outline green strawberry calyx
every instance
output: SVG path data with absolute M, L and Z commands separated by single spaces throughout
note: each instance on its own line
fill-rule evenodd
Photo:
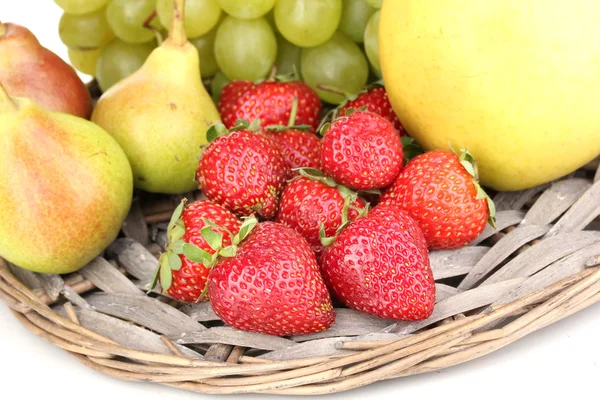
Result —
M 168 242 L 164 252 L 160 255 L 158 265 L 149 288 L 151 292 L 156 286 L 159 280 L 164 293 L 172 286 L 172 272 L 181 270 L 182 262 L 180 255 L 184 255 L 190 262 L 199 262 L 209 269 L 214 267 L 220 257 L 234 257 L 240 242 L 248 235 L 258 222 L 254 216 L 244 219 L 239 232 L 235 235 L 225 228 L 205 218 L 201 218 L 205 226 L 200 230 L 201 235 L 213 251 L 211 253 L 193 244 L 184 241 L 185 227 L 182 216 L 188 199 L 184 198 L 173 213 L 167 228 Z M 222 232 L 227 233 L 231 239 L 231 245 L 223 247 L 223 236 Z M 204 298 L 205 292 L 198 299 Z
M 319 237 L 322 245 L 327 247 L 333 243 L 340 232 L 348 226 L 351 222 L 349 219 L 349 212 L 351 209 L 357 211 L 360 217 L 364 216 L 368 213 L 369 207 L 369 203 L 365 201 L 365 207 L 357 207 L 352 204 L 358 199 L 359 193 L 380 194 L 380 192 L 376 190 L 357 192 L 343 185 L 336 183 L 332 178 L 327 176 L 317 169 L 311 168 L 297 168 L 293 170 L 298 171 L 301 176 L 316 181 L 320 182 L 332 188 L 337 188 L 344 200 L 344 203 L 342 209 L 342 222 L 336 230 L 335 235 L 329 238 L 326 234 L 324 224 L 321 224 L 319 230 Z
M 292 103 L 292 106 L 289 119 L 287 125 L 270 125 L 265 128 L 267 131 L 276 132 L 281 132 L 294 129 L 294 130 L 307 131 L 311 130 L 312 126 L 306 124 L 302 124 L 296 125 L 295 123 L 297 115 L 298 107 L 298 97 L 294 96 Z
M 473 183 L 477 191 L 477 199 L 485 199 L 486 201 L 489 213 L 488 222 L 493 228 L 496 228 L 496 210 L 494 202 L 481 186 L 479 183 L 479 174 L 476 160 L 472 154 L 466 149 L 461 149 L 459 157 L 460 163 L 473 178 Z M 453 152 L 455 151 L 451 148 Z
M 401 141 L 403 150 L 405 165 L 417 156 L 424 153 L 424 149 L 416 142 L 414 138 L 407 136 L 401 136 Z
M 261 124 L 259 119 L 255 119 L 252 123 L 244 119 L 239 119 L 233 127 L 228 130 L 222 122 L 217 122 L 208 129 L 206 133 L 206 136 L 208 143 L 212 143 L 215 140 L 220 137 L 226 136 L 230 133 L 237 131 L 244 130 L 249 130 L 255 132 L 259 132 L 261 128 Z

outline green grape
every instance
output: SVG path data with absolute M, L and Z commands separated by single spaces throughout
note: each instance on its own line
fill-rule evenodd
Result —
M 364 33 L 364 40 L 365 52 L 372 67 L 377 75 L 381 77 L 380 68 L 380 63 L 378 43 L 378 34 L 380 15 L 380 11 L 378 11 L 371 16 L 368 23 Z
M 214 75 L 219 69 L 215 57 L 214 47 L 217 29 L 214 29 L 207 34 L 203 36 L 191 39 L 190 42 L 197 48 L 200 59 L 200 69 L 202 77 L 208 77 Z
M 336 32 L 330 40 L 317 47 L 303 49 L 301 57 L 301 71 L 305 82 L 316 90 L 322 100 L 332 104 L 338 104 L 344 100 L 343 96 L 316 88 L 320 84 L 336 88 L 351 94 L 359 93 L 368 81 L 369 69 L 367 59 L 357 44 L 340 32 Z
M 103 46 L 113 39 L 114 35 L 111 30 L 107 22 L 105 15 L 105 10 L 102 9 L 91 13 L 82 15 L 73 15 L 64 13 L 59 22 L 59 35 L 62 42 L 68 47 L 82 51 L 96 49 Z
M 228 14 L 240 19 L 254 19 L 263 16 L 275 6 L 275 0 L 217 0 L 220 7 Z
M 220 99 L 221 93 L 223 89 L 227 84 L 231 82 L 226 75 L 219 71 L 215 75 L 211 83 L 211 95 L 213 100 L 215 104 L 218 104 Z
M 342 0 L 278 0 L 274 9 L 274 15 L 276 24 L 279 31 L 287 40 L 296 45 L 302 47 L 313 47 L 322 44 L 332 37 L 332 36 L 337 29 L 340 21 L 342 10 Z
M 96 78 L 103 93 L 115 84 L 133 73 L 139 69 L 156 46 L 153 42 L 141 44 L 132 44 L 124 42 L 118 39 L 116 39 L 109 43 L 106 47 L 98 59 L 97 63 Z
M 365 29 L 370 17 L 376 10 L 375 8 L 371 7 L 363 0 L 344 0 L 343 3 L 342 16 L 338 30 L 347 35 L 349 38 L 358 43 L 362 43 Z
M 97 61 L 102 52 L 103 52 L 104 48 L 98 48 L 98 49 L 82 51 L 74 49 L 68 48 L 68 56 L 71 64 L 74 68 L 83 73 L 88 75 L 95 76 L 96 72 Z
M 277 66 L 277 70 L 278 74 L 285 75 L 290 74 L 295 72 L 300 73 L 300 57 L 301 59 L 302 48 L 296 46 L 288 41 L 281 35 L 277 33 L 277 45 L 278 51 L 275 63 Z
M 364 0 L 368 5 L 374 8 L 379 9 L 382 7 L 383 0 Z
M 185 2 L 184 19 L 187 38 L 192 38 L 204 35 L 214 28 L 220 20 L 221 14 L 221 9 L 215 0 L 188 0 Z M 161 23 L 168 28 L 171 22 L 173 6 L 173 0 L 158 0 L 156 4 L 157 13 Z
M 90 13 L 98 10 L 104 7 L 110 0 L 54 0 L 57 5 L 61 8 L 67 13 L 74 15 L 80 15 Z
M 257 80 L 265 78 L 271 70 L 277 54 L 277 43 L 275 35 L 265 18 L 260 18 L 252 20 L 242 20 L 228 15 L 218 27 L 215 42 L 215 57 L 220 68 L 227 77 L 233 80 Z
M 144 23 L 153 14 L 157 0 L 112 0 L 109 4 L 106 11 L 106 17 L 110 26 L 117 37 L 123 41 L 134 44 L 145 43 L 150 41 L 156 37 L 151 29 L 144 27 Z M 155 17 L 152 26 L 159 27 L 155 25 L 157 20 Z

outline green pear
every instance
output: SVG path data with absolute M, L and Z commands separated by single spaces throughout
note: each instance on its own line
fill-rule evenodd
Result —
M 67 114 L 50 111 L 25 98 L 10 98 L 0 83 L 0 257 L 20 267 L 36 272 L 59 274 L 72 272 L 82 267 L 103 251 L 117 236 L 130 207 L 133 188 L 132 172 L 126 156 L 115 140 L 105 131 L 89 121 Z
M 91 119 L 111 134 L 123 148 L 132 166 L 135 186 L 145 191 L 161 193 L 178 194 L 193 190 L 198 187 L 194 178 L 203 144 L 207 144 L 206 133 L 209 127 L 220 120 L 219 113 L 203 85 L 199 71 L 200 60 L 197 49 L 187 41 L 183 21 L 184 0 L 175 0 L 173 16 L 169 37 L 153 51 L 140 69 L 108 90 L 99 100 Z

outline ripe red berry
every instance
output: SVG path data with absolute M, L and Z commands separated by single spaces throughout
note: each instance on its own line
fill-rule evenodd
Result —
M 320 146 L 321 148 L 320 138 L 314 133 L 307 131 L 295 129 L 287 129 L 280 132 L 272 131 L 263 132 L 266 136 L 275 141 L 288 166 L 290 167 L 290 172 L 287 178 L 290 179 L 298 175 L 298 172 L 292 170 L 298 168 L 305 168 L 320 169 Z
M 346 111 L 350 109 L 360 109 L 365 106 L 367 111 L 373 112 L 387 119 L 402 136 L 406 135 L 405 131 L 394 111 L 387 95 L 385 88 L 381 86 L 377 86 L 366 91 L 360 94 L 354 99 L 347 102 L 343 105 L 339 111 L 339 115 L 345 115 Z
M 453 249 L 465 246 L 477 237 L 483 230 L 490 216 L 490 207 L 494 207 L 475 179 L 476 172 L 471 156 L 464 152 L 461 158 L 450 151 L 436 150 L 417 156 L 409 162 L 395 181 L 382 195 L 380 204 L 395 205 L 407 211 L 419 224 L 424 233 L 430 249 Z
M 295 123 L 309 125 L 314 129 L 318 127 L 321 110 L 321 103 L 317 94 L 307 85 L 301 81 L 278 82 L 269 80 L 250 87 L 246 84 L 236 83 L 236 87 L 228 91 L 226 86 L 222 93 L 218 108 L 223 122 L 227 128 L 233 127 L 240 118 L 250 121 L 257 119 L 261 121 L 262 126 L 275 125 L 286 125 L 290 117 L 293 100 L 296 96 L 298 100 L 298 110 Z M 241 96 L 234 96 L 229 93 L 241 93 Z
M 289 168 L 277 146 L 273 141 L 262 135 L 247 129 L 241 129 L 219 137 L 210 143 L 203 152 L 196 175 L 200 188 L 208 198 L 222 205 L 238 215 L 245 216 L 256 214 L 268 219 L 276 214 L 279 195 L 283 189 L 287 177 L 289 173 Z
M 422 320 L 430 316 L 433 310 L 435 301 L 435 284 L 429 261 L 426 241 L 417 223 L 405 212 L 394 206 L 377 206 L 368 215 L 353 222 L 340 233 L 331 246 L 326 248 L 321 259 L 321 267 L 326 283 L 336 297 L 351 308 L 384 318 L 399 320 Z
M 161 284 L 168 295 L 178 300 L 186 302 L 195 302 L 207 299 L 201 297 L 206 285 L 210 268 L 202 263 L 190 261 L 184 254 L 184 247 L 190 245 L 196 246 L 209 254 L 214 254 L 215 250 L 211 246 L 202 233 L 207 226 L 207 221 L 222 228 L 213 227 L 207 228 L 221 235 L 220 246 L 224 247 L 231 244 L 232 236 L 238 233 L 241 223 L 231 212 L 218 204 L 208 200 L 201 200 L 193 203 L 182 209 L 184 201 L 175 213 L 168 230 L 169 240 L 166 251 L 161 257 L 160 267 L 168 270 L 161 273 Z
M 374 113 L 366 111 L 358 111 L 335 119 L 326 130 L 321 142 L 321 164 L 324 173 L 333 178 L 336 182 L 357 190 L 366 190 L 382 188 L 391 184 L 401 171 L 403 162 L 403 149 L 399 134 L 388 120 Z
M 284 190 L 281 195 L 279 210 L 275 220 L 292 228 L 304 237 L 311 246 L 314 252 L 319 256 L 324 248 L 320 239 L 320 229 L 323 224 L 325 237 L 332 237 L 345 221 L 343 217 L 345 196 L 353 196 L 347 207 L 347 221 L 352 221 L 360 215 L 358 209 L 365 208 L 365 203 L 347 189 L 340 189 L 334 182 L 328 183 L 302 176 L 292 180 Z
M 319 272 L 317 261 L 308 244 L 300 235 L 290 228 L 274 222 L 265 222 L 258 225 L 241 243 L 234 257 L 224 257 L 219 260 L 209 276 L 208 293 L 214 311 L 225 323 L 237 329 L 279 336 L 285 336 L 314 333 L 328 329 L 334 323 L 335 314 L 327 289 Z

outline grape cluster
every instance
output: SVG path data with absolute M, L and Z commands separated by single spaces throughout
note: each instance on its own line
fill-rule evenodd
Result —
M 345 97 L 330 91 L 318 89 L 316 85 L 325 85 L 347 93 L 357 93 L 371 80 L 379 77 L 378 31 L 380 0 L 187 0 L 185 6 L 185 23 L 188 39 L 200 52 L 202 78 L 212 78 L 212 90 L 217 92 L 231 80 L 258 80 L 266 78 L 275 64 L 279 74 L 295 73 L 318 93 L 322 100 L 334 104 L 340 103 Z M 67 47 L 71 63 L 79 71 L 94 76 L 104 91 L 139 68 L 162 37 L 166 36 L 172 13 L 172 0 L 54 0 L 65 11 L 59 23 L 60 38 Z

